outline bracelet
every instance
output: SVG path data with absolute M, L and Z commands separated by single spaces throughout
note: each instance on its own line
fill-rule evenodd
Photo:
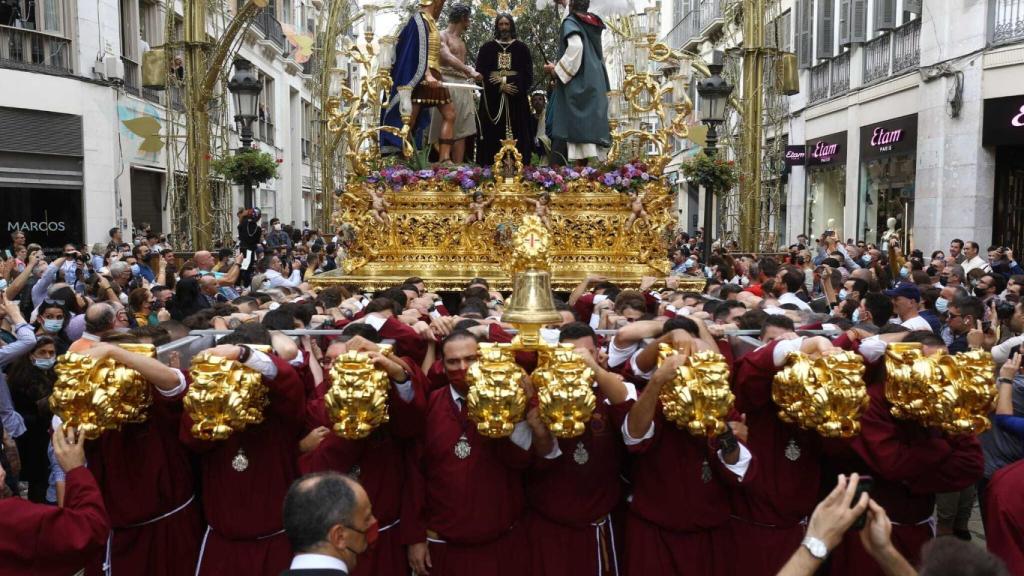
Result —
M 1014 383 L 1013 379 L 1008 378 L 1000 376 L 995 380 L 999 384 L 1007 384 L 1011 385 Z
M 247 346 L 243 345 L 239 345 L 240 352 L 239 353 L 238 361 L 244 364 L 248 361 L 252 354 L 252 349 Z

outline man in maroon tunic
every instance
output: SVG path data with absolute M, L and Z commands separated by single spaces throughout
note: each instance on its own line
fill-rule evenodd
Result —
M 809 354 L 829 354 L 834 348 L 829 340 L 823 337 L 797 338 L 792 321 L 782 315 L 770 315 L 762 330 L 762 340 L 769 343 L 737 359 L 733 377 L 736 410 L 746 415 L 749 448 L 757 462 L 757 475 L 753 481 L 744 483 L 742 489 L 733 493 L 734 519 L 732 523 L 736 541 L 758 543 L 735 556 L 738 573 L 758 573 L 773 574 L 781 568 L 805 536 L 803 522 L 813 511 L 819 496 L 821 453 L 821 439 L 817 434 L 783 422 L 778 417 L 779 407 L 773 402 L 771 393 L 774 375 L 784 364 L 789 351 L 802 351 Z
M 976 482 L 983 473 L 984 459 L 980 444 L 974 436 L 953 436 L 922 426 L 913 420 L 897 420 L 891 413 L 891 405 L 885 397 L 886 373 L 884 359 L 887 342 L 903 340 L 921 343 L 926 356 L 944 350 L 944 344 L 936 335 L 926 332 L 886 334 L 872 337 L 857 330 L 851 330 L 836 340 L 836 345 L 856 351 L 864 357 L 866 366 L 865 378 L 870 404 L 861 419 L 861 435 L 844 442 L 852 453 L 837 457 L 835 449 L 829 449 L 830 463 L 844 472 L 855 471 L 873 476 L 872 498 L 886 510 L 893 523 L 891 539 L 895 548 L 913 565 L 920 565 L 922 546 L 934 537 L 931 520 L 935 505 L 935 493 L 958 491 Z M 858 575 L 883 574 L 882 570 L 865 549 L 856 534 L 848 534 L 831 555 L 830 573 L 834 575 Z
M 389 420 L 365 438 L 352 440 L 330 433 L 314 451 L 301 457 L 300 466 L 303 473 L 334 471 L 346 474 L 359 481 L 369 496 L 380 524 L 379 538 L 374 547 L 365 554 L 351 574 L 355 576 L 408 576 L 409 569 L 403 544 L 398 536 L 403 491 L 408 488 L 405 466 L 405 454 L 408 444 L 422 433 L 426 382 L 421 370 L 410 357 L 383 357 L 377 344 L 360 336 L 344 337 L 329 346 L 325 354 L 328 361 L 325 372 L 337 357 L 350 350 L 365 352 L 374 358 L 375 365 L 387 372 L 392 385 L 389 391 Z M 319 406 L 322 418 L 328 420 L 322 401 Z
M 610 512 L 620 503 L 622 491 L 620 475 L 624 452 L 621 436 L 612 416 L 613 406 L 621 406 L 629 399 L 636 400 L 636 388 L 623 382 L 622 377 L 606 370 L 600 361 L 596 333 L 587 323 L 575 322 L 561 327 L 560 342 L 572 345 L 595 374 L 596 406 L 586 430 L 581 437 L 557 440 L 557 448 L 546 454 L 536 454 L 527 479 L 527 500 L 530 511 L 528 526 L 531 566 L 529 573 L 535 576 L 592 575 L 618 574 L 620 564 Z
M 1024 574 L 1024 489 L 1024 461 L 1020 461 L 996 471 L 986 489 L 985 504 L 987 508 L 986 537 L 988 550 L 1003 560 L 1011 574 Z
M 276 576 L 289 565 L 293 553 L 282 528 L 282 502 L 289 486 L 298 476 L 298 445 L 304 426 L 304 391 L 301 381 L 288 361 L 276 355 L 267 355 L 244 344 L 269 345 L 269 333 L 256 324 L 246 324 L 237 331 L 222 338 L 218 346 L 209 350 L 209 354 L 238 361 L 260 372 L 268 392 L 269 405 L 265 410 L 263 422 L 235 433 L 225 440 L 209 442 L 196 439 L 191 435 L 192 419 L 187 413 L 183 416 L 180 436 L 183 442 L 201 455 L 201 474 L 203 490 L 203 508 L 207 526 L 199 558 L 198 575 L 238 574 Z
M 730 514 L 729 489 L 748 481 L 745 477 L 752 461 L 750 452 L 728 433 L 720 444 L 715 439 L 695 436 L 667 421 L 660 408 L 660 390 L 675 377 L 676 370 L 692 351 L 711 347 L 681 330 L 676 330 L 674 336 L 681 352 L 665 360 L 635 402 L 627 401 L 630 406 L 622 426 L 623 439 L 629 451 L 638 454 L 633 467 L 633 497 L 627 522 L 626 547 L 626 573 L 631 574 L 685 575 L 729 575 L 738 573 L 733 570 L 733 560 L 739 553 L 728 527 Z M 749 541 L 743 543 L 743 554 L 760 543 Z
M 35 504 L 18 497 L 0 499 L 0 566 L 0 574 L 30 574 L 38 576 L 65 576 L 81 569 L 94 556 L 101 551 L 109 533 L 110 526 L 99 489 L 91 473 L 85 466 L 84 437 L 76 438 L 74 430 L 66 431 L 59 425 L 51 437 L 57 461 L 66 472 L 65 497 L 63 507 Z M 6 472 L 0 467 L 0 486 L 4 481 Z
M 531 459 L 532 425 L 521 421 L 509 438 L 492 439 L 478 433 L 476 425 L 468 419 L 466 403 L 466 371 L 477 360 L 479 348 L 476 338 L 468 332 L 457 330 L 446 338 L 441 349 L 449 386 L 435 390 L 428 400 L 425 429 L 410 459 L 410 504 L 403 507 L 402 540 L 409 545 L 409 563 L 418 575 L 445 576 L 518 576 L 528 573 L 529 560 L 522 518 L 524 509 L 523 474 Z
M 95 565 L 87 572 L 91 574 L 142 574 L 171 576 L 194 572 L 201 539 L 201 520 L 199 507 L 195 499 L 194 475 L 189 453 L 178 437 L 183 408 L 182 402 L 186 389 L 186 378 L 181 372 L 166 366 L 157 359 L 134 353 L 109 343 L 98 343 L 83 353 L 96 359 L 110 358 L 138 372 L 151 386 L 151 402 L 145 422 L 124 424 L 119 430 L 105 431 L 100 437 L 85 444 L 90 468 L 100 486 L 113 528 L 104 561 L 108 566 L 105 572 Z

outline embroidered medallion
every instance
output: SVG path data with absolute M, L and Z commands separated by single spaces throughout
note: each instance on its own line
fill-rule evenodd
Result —
M 712 478 L 712 471 L 710 466 L 707 460 L 705 459 L 702 464 L 701 479 L 706 484 L 711 482 Z
M 578 443 L 573 455 L 574 461 L 579 465 L 585 465 L 589 460 L 589 453 L 585 447 L 582 441 L 578 442 Z
M 466 435 L 462 434 L 454 447 L 454 453 L 457 458 L 461 459 L 465 459 L 469 457 L 471 452 L 471 446 Z
M 790 440 L 785 449 L 784 454 L 787 459 L 791 461 L 795 461 L 799 459 L 801 455 L 801 451 L 799 447 L 796 443 L 794 439 L 790 439 Z
M 232 467 L 235 471 L 239 472 L 243 472 L 247 469 L 249 465 L 249 461 L 243 449 L 239 448 L 238 452 L 233 458 L 231 462 Z

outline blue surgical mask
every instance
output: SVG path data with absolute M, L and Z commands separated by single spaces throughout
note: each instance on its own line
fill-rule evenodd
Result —
M 871 262 L 871 257 L 869 254 L 866 254 L 860 258 L 865 265 L 869 265 Z
M 0 279 L 0 291 L 6 290 L 8 283 L 6 279 Z
M 946 298 L 938 297 L 935 302 L 935 306 L 936 310 L 940 313 L 946 313 L 948 309 L 949 302 Z
M 901 278 L 905 278 L 909 275 L 910 271 L 906 268 L 901 268 L 900 271 L 900 276 Z
M 860 322 L 860 309 L 859 307 L 854 310 L 854 311 L 852 315 L 852 320 L 855 324 Z
M 56 360 L 55 358 L 33 358 L 32 361 L 34 366 L 42 370 L 47 370 L 51 369 L 54 365 Z
M 63 327 L 63 319 L 43 319 L 43 328 L 45 332 L 51 333 L 56 333 L 60 331 Z
M 844 288 L 842 289 L 841 289 L 838 295 L 839 300 L 841 301 L 846 299 L 848 295 L 848 291 Z

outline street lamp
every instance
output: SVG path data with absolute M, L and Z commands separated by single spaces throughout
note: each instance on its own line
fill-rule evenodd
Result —
M 239 134 L 241 142 L 240 153 L 250 150 L 253 140 L 252 123 L 257 117 L 258 98 L 262 89 L 262 85 L 250 62 L 242 57 L 234 60 L 235 73 L 228 83 L 228 90 L 233 96 L 236 113 L 234 118 L 239 127 Z M 244 204 L 246 208 L 253 208 L 253 196 L 252 183 L 245 180 L 243 184 L 244 192 Z
M 723 68 L 723 53 L 715 50 L 712 54 L 712 59 L 708 66 L 710 76 L 700 81 L 697 85 L 696 90 L 700 97 L 700 107 L 701 121 L 708 126 L 706 141 L 705 152 L 709 158 L 714 158 L 717 152 L 717 127 L 725 121 L 726 105 L 733 88 L 720 74 Z M 705 193 L 706 197 L 705 201 L 703 243 L 703 252 L 706 263 L 710 255 L 711 243 L 713 190 L 707 187 Z

